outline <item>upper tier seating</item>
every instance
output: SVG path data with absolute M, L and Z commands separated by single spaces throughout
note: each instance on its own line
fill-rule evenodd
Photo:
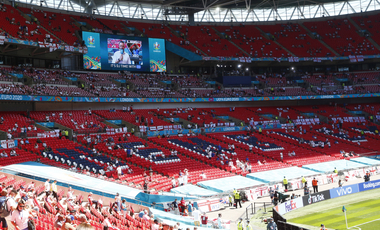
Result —
M 2 26 L 2 29 L 6 31 L 9 35 L 15 38 L 23 40 L 28 40 L 36 42 L 43 42 L 47 37 L 45 36 L 50 34 L 34 22 L 31 22 L 22 16 L 18 10 L 10 5 L 5 5 L 1 13 L 0 22 Z M 60 41 L 56 39 L 51 37 L 53 39 L 48 41 L 56 43 Z
M 327 56 L 332 53 L 316 39 L 312 39 L 307 33 L 307 31 L 296 23 L 292 23 L 288 24 L 263 25 L 258 26 L 265 32 L 269 33 L 281 44 L 294 54 L 299 57 L 323 57 Z
M 379 50 L 365 37 L 361 37 L 348 19 L 338 19 L 306 22 L 302 23 L 319 38 L 313 40 L 301 25 L 295 23 L 285 24 L 263 25 L 220 26 L 198 25 L 193 26 L 183 25 L 171 25 L 142 22 L 130 22 L 105 18 L 96 18 L 86 15 L 73 15 L 43 11 L 38 9 L 33 9 L 18 7 L 19 10 L 26 14 L 30 14 L 35 17 L 41 25 L 59 38 L 51 36 L 56 44 L 61 40 L 70 45 L 81 45 L 74 32 L 79 29 L 80 23 L 89 24 L 95 31 L 110 33 L 116 31 L 127 34 L 136 32 L 136 35 L 140 35 L 139 31 L 147 37 L 163 38 L 200 55 L 231 57 L 241 57 L 249 55 L 253 57 L 290 57 L 288 53 L 273 41 L 265 38 L 260 31 L 261 30 L 269 36 L 270 34 L 274 40 L 298 57 L 316 57 L 335 56 L 330 50 L 317 40 L 320 39 L 327 43 L 330 47 L 343 56 L 354 55 L 369 55 L 378 54 Z M 28 24 L 18 11 L 9 5 L 5 5 L 6 10 L 2 12 L 5 16 L 3 20 L 4 29 L 9 35 L 35 41 L 43 41 L 48 32 L 34 23 Z M 379 43 L 375 24 L 379 19 L 378 15 L 351 17 L 359 26 L 369 32 L 367 36 L 371 36 L 375 41 Z M 28 31 L 40 31 L 32 36 L 26 35 L 24 26 L 28 26 Z M 13 17 L 15 22 L 20 22 L 20 25 L 10 25 Z M 236 44 L 239 48 L 232 44 L 229 40 Z
M 376 15 L 357 16 L 352 18 L 357 24 L 357 25 L 363 29 L 367 30 L 372 35 L 371 38 L 374 39 L 375 42 L 379 44 L 380 43 L 380 39 L 378 35 L 379 35 L 379 31 L 376 24 L 380 22 L 380 15 L 378 14 L 374 14 Z
M 238 57 L 245 56 L 242 52 L 226 39 L 221 39 L 216 33 L 212 26 L 205 26 L 182 26 L 183 29 L 179 28 L 182 33 L 185 33 L 185 38 L 200 49 L 204 51 L 208 56 Z
M 224 34 L 236 44 L 252 56 L 257 58 L 262 57 L 285 57 L 289 56 L 288 53 L 275 43 L 272 41 L 267 39 L 253 26 L 242 26 L 238 27 L 234 26 L 217 26 L 216 29 L 220 32 Z
M 27 8 L 20 8 L 24 13 L 28 14 L 32 14 L 40 22 L 43 27 L 47 29 L 56 36 L 69 45 L 79 45 L 80 43 L 78 39 L 75 34 L 75 31 L 79 29 L 74 24 L 74 22 L 69 15 L 60 13 L 55 13 L 36 9 L 32 11 Z
M 362 37 L 355 31 L 355 27 L 346 19 L 336 19 L 332 20 L 311 22 L 304 22 L 303 24 L 310 30 L 319 34 L 327 44 L 341 55 L 343 56 L 356 55 L 369 55 L 378 54 L 379 52 L 366 38 Z

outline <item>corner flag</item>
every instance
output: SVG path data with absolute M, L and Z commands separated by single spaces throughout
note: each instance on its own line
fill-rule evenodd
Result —
M 345 216 L 346 227 L 348 230 L 348 226 L 346 212 L 347 211 L 344 205 L 342 208 L 342 212 L 344 212 Z

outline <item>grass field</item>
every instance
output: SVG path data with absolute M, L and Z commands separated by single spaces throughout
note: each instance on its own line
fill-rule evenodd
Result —
M 324 224 L 328 230 L 334 229 L 339 230 L 347 229 L 346 225 L 344 212 L 341 211 L 344 204 L 346 211 L 348 225 L 348 229 L 375 230 L 380 230 L 380 198 L 379 194 L 380 190 L 377 189 L 345 196 L 314 204 L 296 210 L 284 215 L 285 218 L 290 222 L 311 229 L 320 229 L 320 225 Z

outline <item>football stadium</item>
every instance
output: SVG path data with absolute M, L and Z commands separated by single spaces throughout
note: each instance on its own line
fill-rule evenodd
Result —
M 210 229 L 255 230 L 348 229 L 371 230 L 380 229 L 379 193 L 380 185 L 380 32 L 380 4 L 379 0 L 317 1 L 213 0 L 119 0 L 1 0 L 0 8 L 0 230 L 104 230 L 203 230 Z

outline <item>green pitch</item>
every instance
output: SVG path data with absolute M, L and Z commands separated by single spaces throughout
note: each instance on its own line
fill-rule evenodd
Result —
M 313 204 L 291 212 L 284 216 L 289 222 L 297 224 L 306 228 L 315 229 L 320 229 L 320 225 L 324 224 L 328 230 L 337 229 L 341 230 L 346 229 L 346 225 L 344 212 L 341 211 L 344 204 L 346 211 L 348 225 L 348 229 L 375 230 L 380 228 L 380 206 L 379 189 L 375 190 L 354 194 L 329 200 L 319 203 Z

